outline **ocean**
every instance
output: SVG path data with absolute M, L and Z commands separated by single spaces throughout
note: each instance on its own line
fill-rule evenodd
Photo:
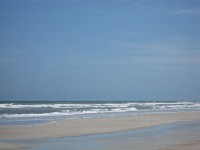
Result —
M 17 125 L 40 124 L 55 120 L 70 119 L 90 118 L 99 117 L 110 117 L 124 115 L 138 115 L 142 113 L 172 112 L 183 111 L 200 111 L 200 102 L 154 102 L 144 101 L 140 102 L 126 101 L 121 102 L 105 101 L 93 102 L 95 101 L 35 101 L 12 101 L 8 102 L 4 101 L 0 101 L 0 126 Z

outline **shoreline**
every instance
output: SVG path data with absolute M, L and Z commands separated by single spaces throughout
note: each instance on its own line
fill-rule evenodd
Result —
M 56 121 L 50 122 L 46 124 L 33 125 L 13 126 L 0 126 L 0 150 L 5 149 L 17 150 L 20 149 L 26 149 L 29 145 L 20 144 L 11 142 L 10 144 L 9 140 L 35 140 L 55 138 L 70 137 L 90 135 L 109 133 L 120 132 L 141 129 L 150 127 L 181 122 L 184 121 L 191 121 L 200 120 L 200 111 L 195 112 L 172 112 L 145 114 L 137 116 L 125 116 L 106 118 L 86 118 L 74 120 L 68 120 Z
M 200 112 L 198 111 L 196 112 L 180 112 L 160 113 L 146 114 L 138 116 L 128 116 L 105 118 L 86 118 L 74 120 L 68 120 L 56 121 L 50 122 L 46 124 L 33 125 L 13 126 L 0 126 L 0 140 L 8 140 L 13 139 L 11 140 L 26 139 L 43 139 L 76 136 L 89 135 L 93 134 L 108 133 L 124 131 L 139 129 L 150 127 L 152 126 L 165 124 L 174 123 L 182 121 L 191 121 L 196 119 L 200 119 Z

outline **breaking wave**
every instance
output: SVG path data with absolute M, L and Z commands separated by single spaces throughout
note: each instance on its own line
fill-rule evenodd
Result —
M 190 109 L 199 109 L 200 111 L 200 102 L 95 102 L 79 102 L 81 103 L 75 102 L 55 102 L 51 103 L 45 102 L 36 103 L 38 102 L 33 103 L 17 102 L 8 103 L 4 102 L 6 103 L 0 103 L 0 118 L 15 118 L 36 117 L 67 116 L 81 115 L 90 114 L 114 113 L 133 112 L 134 112 L 146 110 L 177 110 L 181 109 L 185 110 Z

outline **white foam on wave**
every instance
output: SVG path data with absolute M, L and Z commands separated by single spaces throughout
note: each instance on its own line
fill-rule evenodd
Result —
M 187 109 L 189 108 L 194 109 L 200 109 L 200 102 L 131 102 L 119 103 L 114 103 L 64 103 L 56 103 L 50 104 L 46 103 L 42 104 L 26 104 L 8 103 L 0 104 L 0 110 L 9 109 L 12 111 L 8 112 L 7 110 L 8 114 L 4 113 L 5 114 L 0 114 L 0 118 L 16 118 L 31 117 L 62 116 L 69 116 L 89 114 L 113 113 L 134 112 L 134 111 L 143 110 L 166 110 Z M 45 112 L 39 114 L 35 113 L 29 114 L 31 113 L 26 114 L 25 112 L 28 107 L 29 111 L 30 112 L 32 108 L 33 110 L 38 109 L 47 108 L 54 108 L 56 109 L 49 113 Z M 21 109 L 19 110 L 24 113 L 21 114 L 9 114 L 13 112 L 15 112 L 11 109 Z
M 67 104 L 63 103 L 62 105 L 62 103 L 58 104 L 17 104 L 9 103 L 7 104 L 0 104 L 0 108 L 86 108 L 90 107 L 95 108 L 104 108 L 106 107 L 115 108 L 115 107 L 124 108 L 129 106 L 133 103 L 113 103 L 97 104 Z
M 126 112 L 137 111 L 137 109 L 133 107 L 129 108 L 122 108 L 106 109 L 94 109 L 75 111 L 64 110 L 60 112 L 43 113 L 39 114 L 4 114 L 0 115 L 0 118 L 23 118 L 28 117 L 26 118 L 31 117 L 42 117 L 59 116 L 70 116 L 77 115 L 92 114 L 109 113 Z
M 130 104 L 131 106 L 138 107 L 153 109 L 175 109 L 190 108 L 200 108 L 200 102 L 167 102 L 169 103 L 163 102 L 164 103 L 160 102 L 153 102 L 141 103 L 138 102 Z
M 45 117 L 50 116 L 48 117 L 53 116 L 57 116 L 66 115 L 70 115 L 67 113 L 53 112 L 54 113 L 49 113 L 35 114 L 4 114 L 0 115 L 0 118 L 22 118 L 37 117 Z
M 153 108 L 162 108 L 167 107 L 165 108 L 182 107 L 180 108 L 187 107 L 200 107 L 200 102 L 167 102 L 169 103 L 163 102 L 144 102 L 146 103 L 140 102 L 130 102 L 126 103 L 104 103 L 100 104 L 96 103 L 88 104 L 68 104 L 64 103 L 50 104 L 18 104 L 10 103 L 0 104 L 0 108 L 11 108 L 9 109 L 16 108 L 18 109 L 23 108 L 109 108 L 120 108 L 137 107 L 141 107 L 146 108 L 144 107 Z

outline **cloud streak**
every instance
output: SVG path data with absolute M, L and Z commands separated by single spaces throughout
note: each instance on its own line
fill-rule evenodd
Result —
M 200 8 L 195 9 L 197 8 L 193 9 L 183 9 L 173 10 L 169 13 L 171 14 L 180 15 L 200 15 Z
M 122 50 L 121 55 L 123 56 L 124 54 L 124 61 L 128 64 L 145 64 L 172 65 L 200 65 L 200 52 L 196 49 L 199 47 L 197 42 L 196 44 L 195 41 L 192 45 L 191 43 L 186 41 L 184 38 L 178 39 L 175 42 L 173 37 L 172 39 L 167 41 L 159 41 L 147 43 L 142 43 L 140 44 L 132 42 L 120 42 L 118 41 L 112 44 L 116 47 L 116 48 Z
M 172 7 L 168 6 L 168 4 L 161 1 L 158 3 L 154 2 L 150 3 L 152 2 L 147 3 L 143 1 L 139 1 L 141 2 L 136 2 L 130 3 L 130 5 L 126 7 L 128 8 L 124 10 L 124 13 L 135 15 L 169 15 L 200 15 L 200 8 L 188 8 L 186 4 L 184 5 L 180 3 L 179 6 L 180 7 Z M 192 1 L 191 3 L 193 3 Z M 176 4 L 175 2 L 174 4 Z

